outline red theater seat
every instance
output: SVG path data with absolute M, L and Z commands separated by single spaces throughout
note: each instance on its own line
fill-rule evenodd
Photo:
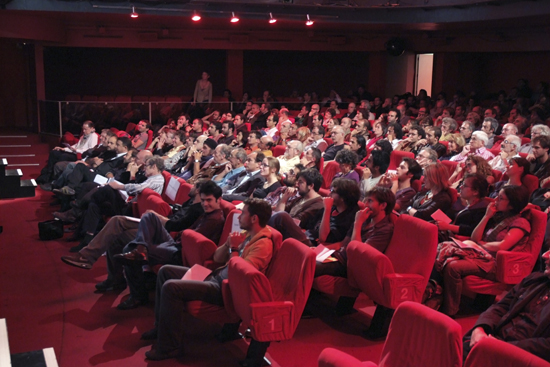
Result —
M 470 352 L 465 362 L 464 367 L 491 367 L 514 366 L 537 367 L 549 367 L 550 363 L 542 359 L 527 351 L 509 343 L 493 338 L 484 338 L 475 345 Z

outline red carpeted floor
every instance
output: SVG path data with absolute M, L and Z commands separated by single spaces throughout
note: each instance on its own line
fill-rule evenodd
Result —
M 193 319 L 186 320 L 189 330 L 186 356 L 178 360 L 152 362 L 144 360 L 144 353 L 151 346 L 140 339 L 140 334 L 153 326 L 153 305 L 129 311 L 119 311 L 115 307 L 129 292 L 96 294 L 94 285 L 106 278 L 106 266 L 104 257 L 89 271 L 64 265 L 59 259 L 75 244 L 61 240 L 39 241 L 37 222 L 52 218 L 51 213 L 60 208 L 50 205 L 52 194 L 36 188 L 36 197 L 10 200 L 0 200 L 0 224 L 5 228 L 0 237 L 0 318 L 6 318 L 11 352 L 18 353 L 50 347 L 54 347 L 60 367 L 85 366 L 218 366 L 237 367 L 239 359 L 243 359 L 247 345 L 244 340 L 221 344 L 212 337 L 218 328 Z M 360 334 L 369 324 L 374 308 L 365 297 L 361 297 L 356 304 L 357 313 L 343 317 L 334 317 L 327 300 L 317 297 L 315 318 L 301 320 L 292 340 L 272 344 L 268 351 L 268 356 L 275 367 L 316 367 L 318 354 L 326 347 L 335 347 L 364 360 L 378 360 L 384 343 L 367 341 Z M 6 133 L 0 133 L 0 156 L 22 154 L 21 150 L 34 152 L 35 156 L 29 159 L 39 162 L 40 166 L 15 166 L 23 163 L 17 158 L 8 158 L 15 168 L 23 168 L 24 178 L 35 178 L 47 157 L 48 147 L 39 143 L 38 136 L 29 136 L 30 148 L 3 148 Z M 465 332 L 472 326 L 477 316 L 473 315 L 457 319 Z

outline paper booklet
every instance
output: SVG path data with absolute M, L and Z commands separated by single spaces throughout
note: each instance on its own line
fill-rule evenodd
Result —
M 472 244 L 468 244 L 461 241 L 455 238 L 451 237 L 451 240 L 455 242 L 459 247 L 464 249 L 468 249 L 468 248 L 476 250 L 479 252 L 483 253 L 488 254 L 487 250 L 484 248 L 474 243 Z
M 122 183 L 118 181 L 113 178 L 106 178 L 106 177 L 99 174 L 95 174 L 97 175 L 94 178 L 94 182 L 100 184 L 98 185 L 104 186 L 108 184 L 113 181 L 121 185 L 123 185 Z M 124 190 L 118 190 L 119 193 L 124 201 L 127 201 L 129 197 L 128 193 Z
M 182 278 L 182 280 L 204 281 L 212 272 L 213 271 L 201 265 L 197 264 L 195 264 L 186 272 Z
M 316 261 L 319 262 L 325 262 L 332 254 L 335 250 L 328 249 L 328 248 L 322 245 L 318 245 L 317 247 L 313 249 L 316 254 Z
M 439 209 L 438 210 L 434 212 L 431 216 L 434 220 L 446 223 L 448 224 L 452 222 L 452 220 L 443 212 Z
M 165 192 L 166 195 L 170 200 L 175 201 L 177 193 L 180 187 L 180 183 L 176 178 L 172 177 L 171 178 Z
M 240 214 L 236 214 L 233 216 L 232 227 L 230 233 L 234 233 L 235 232 L 240 233 L 241 231 L 241 229 L 239 221 Z

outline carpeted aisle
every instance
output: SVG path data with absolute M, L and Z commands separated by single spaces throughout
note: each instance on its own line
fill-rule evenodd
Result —
M 247 347 L 244 341 L 221 344 L 212 338 L 217 328 L 195 320 L 185 319 L 189 329 L 189 342 L 186 356 L 180 359 L 157 362 L 146 362 L 143 355 L 151 346 L 140 339 L 140 335 L 153 326 L 153 304 L 130 311 L 119 311 L 115 307 L 128 293 L 127 289 L 120 293 L 95 294 L 95 284 L 106 278 L 105 258 L 101 258 L 92 270 L 84 270 L 66 265 L 59 260 L 75 243 L 61 240 L 39 241 L 37 222 L 53 218 L 51 213 L 60 207 L 50 205 L 52 194 L 36 188 L 36 197 L 10 200 L 0 200 L 0 224 L 5 228 L 0 237 L 0 318 L 7 318 L 11 353 L 19 353 L 53 346 L 60 367 L 87 366 L 172 366 L 237 367 Z M 320 311 L 319 318 L 302 319 L 292 340 L 272 344 L 268 351 L 274 367 L 313 367 L 317 365 L 317 358 L 323 347 L 335 347 L 353 355 L 362 360 L 378 360 L 383 343 L 366 341 L 360 334 L 369 322 L 373 312 L 372 304 L 362 297 L 356 305 L 360 311 L 344 317 L 336 318 L 327 310 Z M 33 145 L 32 149 L 41 152 L 36 156 L 41 166 L 46 158 L 47 148 Z M 37 177 L 39 167 L 22 167 L 25 178 Z M 458 319 L 465 331 L 475 322 L 476 316 Z

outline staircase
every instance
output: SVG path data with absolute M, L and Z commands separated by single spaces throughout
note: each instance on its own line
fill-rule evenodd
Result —
M 7 328 L 5 319 L 0 319 L 0 366 L 4 367 L 58 367 L 57 360 L 53 348 L 48 348 L 40 350 L 15 354 L 10 354 Z
M 36 184 L 35 180 L 29 177 L 29 172 L 35 173 L 40 165 L 40 151 L 48 148 L 40 143 L 38 135 L 30 135 L 2 134 L 0 137 L 0 199 L 6 199 L 28 197 L 35 197 L 35 192 Z

